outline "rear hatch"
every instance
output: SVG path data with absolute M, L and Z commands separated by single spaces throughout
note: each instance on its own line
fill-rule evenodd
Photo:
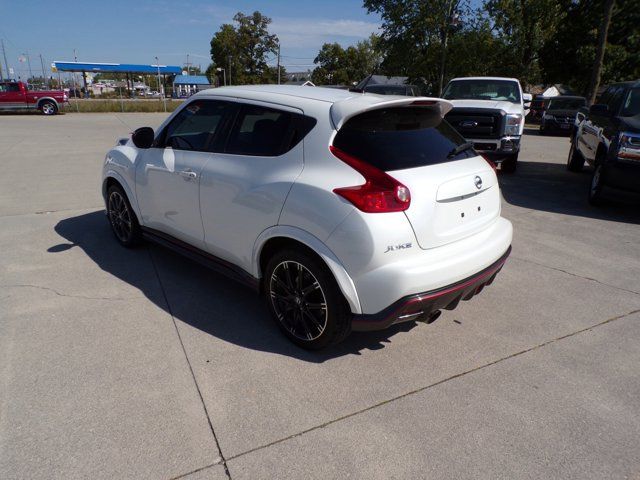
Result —
M 466 142 L 443 118 L 440 109 L 413 105 L 374 109 L 351 117 L 340 129 L 334 138 L 333 145 L 343 151 L 390 175 L 409 189 L 411 197 L 410 205 L 404 212 L 414 231 L 420 247 L 426 249 L 437 247 L 474 234 L 486 228 L 500 215 L 500 197 L 496 174 L 490 165 L 471 148 L 455 150 Z

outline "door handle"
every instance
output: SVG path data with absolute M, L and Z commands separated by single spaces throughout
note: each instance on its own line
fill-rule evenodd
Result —
M 193 179 L 197 178 L 197 173 L 193 171 L 188 169 L 189 170 L 185 170 L 178 172 L 179 174 L 180 175 L 186 179 Z

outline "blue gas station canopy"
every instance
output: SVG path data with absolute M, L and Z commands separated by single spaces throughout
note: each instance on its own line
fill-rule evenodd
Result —
M 130 64 L 106 63 L 76 62 L 55 61 L 52 65 L 53 69 L 62 72 L 91 72 L 100 73 L 105 72 L 132 73 L 174 75 L 179 75 L 182 71 L 182 67 L 178 66 L 158 65 Z

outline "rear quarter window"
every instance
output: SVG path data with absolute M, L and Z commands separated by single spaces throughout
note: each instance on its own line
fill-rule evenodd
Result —
M 452 150 L 466 142 L 464 138 L 444 120 L 435 109 L 422 107 L 395 107 L 366 112 L 351 118 L 336 134 L 333 144 L 340 149 L 384 171 L 400 170 L 437 164 L 471 157 L 477 155 L 471 148 L 449 157 Z
M 295 147 L 313 127 L 316 123 L 315 119 L 298 114 L 267 107 L 246 104 L 241 107 L 230 133 L 225 153 L 254 156 L 278 156 L 283 154 Z

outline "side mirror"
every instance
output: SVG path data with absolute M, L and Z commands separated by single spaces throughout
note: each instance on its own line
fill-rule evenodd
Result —
M 533 99 L 533 97 L 532 95 L 528 93 L 524 93 L 523 96 L 523 103 L 525 107 L 529 107 Z
M 132 135 L 132 140 L 135 146 L 142 149 L 147 149 L 151 147 L 153 143 L 155 134 L 153 129 L 149 127 L 142 127 L 135 130 Z
M 608 105 L 604 104 L 593 104 L 589 109 L 589 114 L 598 115 L 608 115 L 609 112 Z

